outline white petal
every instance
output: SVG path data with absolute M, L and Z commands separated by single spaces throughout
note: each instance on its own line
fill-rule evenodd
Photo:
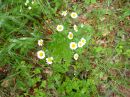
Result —
M 40 59 L 44 59 L 45 57 L 45 52 L 42 50 L 41 50 L 37 52 L 37 57 Z M 42 56 L 40 55 L 42 52 Z
M 77 60 L 78 60 L 79 55 L 77 54 L 78 53 L 74 54 L 74 59 Z

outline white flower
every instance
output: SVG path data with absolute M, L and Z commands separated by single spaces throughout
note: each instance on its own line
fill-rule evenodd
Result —
M 30 2 L 33 4 L 34 4 L 34 1 Z
M 78 29 L 77 25 L 74 25 L 73 27 L 76 33 L 78 30 Z
M 25 3 L 26 7 L 29 2 L 29 0 L 26 0 L 26 1 Z
M 84 46 L 86 44 L 86 40 L 83 38 L 82 37 L 80 41 L 83 43 Z
M 31 10 L 32 9 L 29 5 L 28 9 Z
M 56 29 L 60 32 L 63 31 L 64 28 L 63 25 L 58 25 Z
M 69 32 L 68 37 L 69 39 L 73 39 L 73 33 L 71 32 Z
M 25 3 L 25 6 L 27 6 L 27 3 Z
M 80 48 L 83 47 L 83 44 L 80 40 L 78 43 L 78 47 Z
M 29 0 L 26 0 L 26 3 L 29 3 Z
M 46 58 L 47 65 L 48 64 L 52 64 L 53 58 L 54 57 L 50 57 Z
M 67 14 L 67 9 L 66 11 L 62 11 L 61 15 L 64 16 L 68 15 Z
M 78 16 L 76 12 L 72 12 L 71 15 L 72 18 L 77 18 Z
M 78 53 L 74 54 L 74 59 L 77 60 L 78 60 L 79 55 L 77 54 Z
M 41 38 L 39 41 L 38 39 L 38 44 L 39 46 L 43 46 L 43 40 Z
M 70 48 L 73 50 L 77 49 L 77 44 L 75 42 L 71 42 L 70 44 Z
M 45 52 L 42 50 L 41 50 L 37 52 L 37 57 L 40 59 L 44 59 L 45 57 Z

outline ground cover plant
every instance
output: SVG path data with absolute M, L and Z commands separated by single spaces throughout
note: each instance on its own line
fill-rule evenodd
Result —
M 130 32 L 130 0 L 0 0 L 0 97 L 130 97 L 130 66 L 129 62 L 130 52 L 130 38 L 129 40 Z

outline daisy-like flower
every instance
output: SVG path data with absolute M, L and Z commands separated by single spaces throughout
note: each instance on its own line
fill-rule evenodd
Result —
M 66 11 L 62 11 L 61 15 L 64 16 L 68 15 L 67 14 L 67 9 Z
M 63 25 L 58 25 L 56 29 L 60 32 L 63 31 L 64 28 Z
M 27 6 L 27 3 L 25 3 L 25 6 Z
M 74 25 L 73 27 L 76 33 L 78 30 L 78 29 L 77 25 Z
M 74 54 L 74 59 L 77 60 L 78 60 L 79 55 L 77 54 L 78 53 Z
M 26 3 L 29 3 L 29 0 L 26 0 Z
M 77 18 L 78 16 L 76 12 L 72 12 L 71 15 L 72 18 Z
M 69 39 L 73 39 L 73 33 L 71 32 L 69 32 L 68 37 Z
M 47 65 L 48 64 L 52 64 L 53 63 L 52 60 L 53 62 L 53 57 L 50 57 L 46 58 Z
M 30 2 L 33 4 L 34 4 L 34 1 Z
M 70 48 L 73 50 L 77 49 L 77 44 L 75 42 L 71 42 L 70 44 Z
M 83 42 L 79 41 L 78 44 L 79 49 L 80 48 L 83 47 Z
M 29 2 L 29 0 L 26 0 L 26 1 L 25 3 L 26 7 Z
M 43 40 L 41 38 L 39 41 L 38 39 L 38 44 L 39 46 L 43 46 Z
M 28 9 L 31 10 L 32 9 L 29 5 Z
M 80 41 L 83 43 L 84 46 L 86 44 L 86 40 L 83 38 L 82 37 Z
M 44 59 L 45 57 L 45 52 L 42 50 L 41 50 L 37 52 L 37 57 L 40 59 Z

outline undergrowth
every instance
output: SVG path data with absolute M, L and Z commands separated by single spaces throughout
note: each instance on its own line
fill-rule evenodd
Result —
M 129 59 L 130 51 L 129 47 L 130 19 L 130 4 L 129 0 L 63 0 L 0 0 L 0 67 L 0 97 L 129 97 L 129 80 L 130 74 Z M 77 44 L 83 39 L 85 40 L 84 44 L 81 47 Z M 74 48 L 70 45 L 73 42 L 78 46 Z M 75 18 L 71 16 L 73 12 L 77 14 L 77 17 Z M 62 25 L 63 29 L 57 29 L 58 25 Z M 38 51 L 45 52 L 41 55 L 38 55 Z M 39 40 L 43 40 L 41 44 L 38 43 Z M 69 32 L 74 35 L 71 37 Z M 63 16 L 63 11 L 65 13 Z

